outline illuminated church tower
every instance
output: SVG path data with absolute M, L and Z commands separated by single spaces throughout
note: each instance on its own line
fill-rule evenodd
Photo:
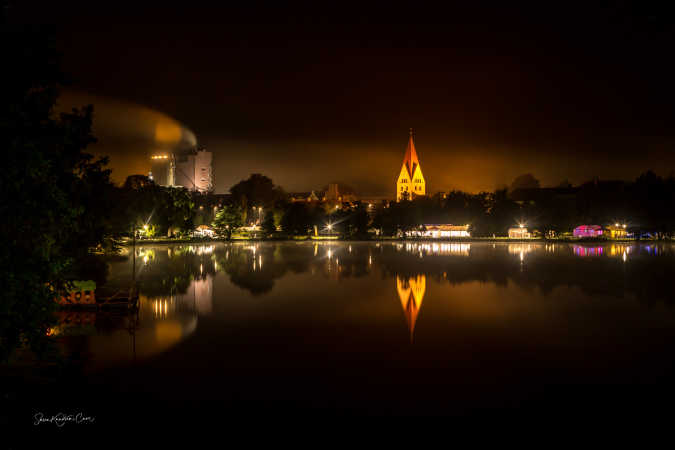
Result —
M 425 180 L 422 173 L 418 157 L 415 149 L 412 128 L 410 128 L 410 135 L 401 170 L 397 181 L 396 190 L 397 193 L 396 198 L 397 202 L 405 198 L 411 199 L 417 196 L 426 194 L 425 184 Z

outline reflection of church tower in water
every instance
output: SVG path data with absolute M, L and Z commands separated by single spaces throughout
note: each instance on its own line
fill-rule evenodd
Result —
M 417 317 L 419 313 L 425 293 L 426 285 L 426 276 L 422 274 L 412 277 L 403 278 L 397 275 L 396 280 L 397 290 L 410 331 L 410 335 L 411 343 L 413 340 L 414 330 Z

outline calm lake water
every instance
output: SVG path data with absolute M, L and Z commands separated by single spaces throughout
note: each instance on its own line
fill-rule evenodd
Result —
M 531 243 L 340 243 L 287 242 L 190 245 L 150 245 L 137 247 L 135 276 L 142 296 L 138 316 L 104 315 L 62 318 L 70 323 L 57 329 L 63 350 L 80 367 L 83 378 L 68 388 L 88 410 L 104 416 L 107 406 L 127 402 L 139 414 L 181 414 L 217 404 L 220 414 L 386 414 L 446 414 L 466 416 L 510 413 L 532 415 L 573 411 L 577 414 L 636 413 L 673 400 L 670 384 L 675 360 L 675 313 L 674 302 L 675 246 L 668 244 L 624 244 L 590 245 Z M 110 265 L 109 286 L 127 286 L 132 277 L 132 258 Z M 96 402 L 86 399 L 90 389 L 103 393 Z

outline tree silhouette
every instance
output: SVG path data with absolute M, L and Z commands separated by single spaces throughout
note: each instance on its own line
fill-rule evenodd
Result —
M 262 225 L 263 230 L 268 236 L 274 233 L 276 230 L 274 215 L 274 211 L 268 210 L 265 215 Z
M 5 28 L 0 43 L 4 65 L 13 69 L 6 72 L 0 91 L 0 146 L 3 152 L 3 169 L 0 173 L 0 189 L 2 193 L 0 231 L 5 240 L 0 249 L 0 281 L 3 293 L 0 308 L 0 358 L 6 360 L 17 346 L 25 344 L 37 352 L 44 352 L 50 340 L 45 339 L 55 305 L 55 296 L 69 287 L 68 278 L 75 275 L 76 262 L 82 262 L 92 247 L 103 246 L 112 232 L 115 187 L 109 179 L 110 171 L 105 169 L 106 159 L 96 159 L 84 151 L 95 139 L 91 133 L 93 110 L 91 106 L 56 115 L 54 109 L 60 86 L 64 79 L 56 52 L 45 35 Z
M 528 173 L 526 174 L 520 175 L 514 179 L 512 183 L 510 189 L 510 193 L 518 189 L 535 189 L 540 187 L 540 182 L 532 174 Z

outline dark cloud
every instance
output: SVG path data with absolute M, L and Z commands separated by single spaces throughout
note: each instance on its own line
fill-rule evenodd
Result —
M 93 133 L 98 141 L 87 150 L 99 156 L 110 155 L 114 179 L 118 182 L 123 182 L 128 175 L 138 173 L 147 174 L 151 165 L 149 156 L 196 146 L 197 142 L 194 133 L 176 120 L 166 114 L 139 104 L 65 88 L 61 93 L 57 102 L 56 112 L 68 111 L 90 104 L 94 105 L 94 114 Z

